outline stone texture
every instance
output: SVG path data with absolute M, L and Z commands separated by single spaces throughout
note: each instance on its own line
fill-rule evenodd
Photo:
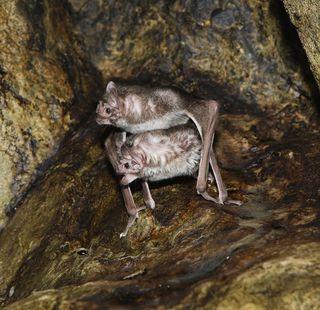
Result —
M 232 280 L 231 283 L 219 290 L 213 280 L 207 280 L 194 285 L 187 296 L 181 300 L 179 305 L 174 305 L 167 307 L 163 306 L 153 307 L 157 309 L 237 309 L 292 309 L 314 309 L 319 304 L 320 288 L 320 270 L 318 266 L 320 262 L 319 251 L 319 243 L 308 243 L 283 250 L 281 256 L 259 264 Z M 97 291 L 107 300 L 107 296 L 116 293 L 116 288 L 121 287 L 122 281 L 105 281 L 89 282 L 76 287 L 66 287 L 62 289 L 55 289 L 34 293 L 29 297 L 11 305 L 7 309 L 49 309 L 63 309 L 67 308 L 76 309 L 103 309 L 103 305 L 96 298 L 96 303 L 91 303 Z M 131 308 L 123 305 L 114 308 L 121 309 Z
M 317 82 L 319 89 L 320 87 L 320 20 L 320 5 L 319 1 L 315 0 L 297 1 L 299 0 L 282 0 L 293 24 L 296 28 L 304 48 L 309 60 L 312 71 Z
M 297 123 L 306 121 L 305 117 L 315 113 L 306 96 L 310 98 L 310 88 L 303 76 L 304 65 L 297 61 L 296 45 L 301 46 L 293 30 L 288 25 L 288 18 L 280 1 L 272 0 L 265 1 L 255 0 L 241 0 L 221 1 L 217 0 L 161 1 L 100 1 L 70 0 L 77 17 L 74 31 L 81 37 L 94 64 L 102 73 L 105 80 L 112 78 L 131 79 L 143 82 L 172 83 L 204 96 L 219 97 L 219 93 L 224 91 L 237 97 L 228 110 L 234 112 L 247 104 L 248 113 L 255 111 L 262 111 L 275 122 L 281 123 L 282 119 L 280 111 L 290 108 L 298 112 L 291 114 L 292 120 Z M 204 84 L 211 89 L 210 95 L 200 85 Z
M 0 152 L 1 156 L 0 165 L 0 227 L 5 223 L 5 214 L 19 199 L 41 170 L 40 166 L 57 148 L 58 144 L 73 123 L 74 126 L 91 104 L 87 96 L 92 96 L 94 83 L 97 75 L 92 67 L 85 62 L 85 58 L 73 35 L 70 31 L 71 18 L 65 1 L 0 1 Z M 92 74 L 92 81 L 83 78 L 85 74 Z M 81 107 L 76 107 L 81 103 Z
M 316 265 L 319 265 L 319 243 L 308 243 L 301 245 L 297 245 L 282 251 L 281 255 L 266 262 L 258 264 L 234 279 L 227 285 L 214 294 L 214 299 L 210 295 L 216 288 L 212 281 L 207 281 L 195 287 L 194 291 L 182 301 L 184 305 L 191 304 L 194 297 L 203 309 L 272 309 L 315 309 L 320 303 L 320 268 Z M 183 309 L 183 305 L 175 309 Z
M 320 182 L 318 174 L 319 168 L 319 134 L 312 135 L 282 143 L 275 142 L 259 144 L 260 150 L 253 152 L 251 160 L 242 166 L 241 172 L 227 165 L 222 172 L 232 197 L 246 201 L 244 206 L 215 206 L 195 194 L 195 180 L 180 180 L 153 186 L 152 191 L 157 204 L 155 212 L 148 210 L 142 214 L 126 239 L 118 239 L 127 219 L 116 181 L 107 165 L 101 143 L 106 132 L 90 119 L 70 140 L 54 158 L 51 166 L 30 192 L 0 237 L 0 290 L 4 304 L 13 303 L 8 309 L 46 309 L 52 307 L 56 309 L 103 309 L 107 306 L 117 309 L 184 308 L 220 307 L 227 310 L 240 300 L 244 309 L 250 305 L 266 309 L 279 303 L 285 307 L 313 306 L 318 304 L 319 272 L 319 218 L 318 207 Z M 137 183 L 135 196 L 138 206 L 143 204 Z M 223 130 L 233 133 L 231 126 Z M 224 157 L 234 157 L 229 152 Z
M 243 206 L 218 206 L 204 200 L 195 193 L 195 180 L 184 178 L 151 185 L 157 209 L 144 211 L 125 239 L 118 238 L 126 223 L 127 217 L 115 177 L 105 158 L 103 142 L 109 130 L 94 123 L 94 108 L 89 100 L 97 100 L 97 95 L 83 92 L 87 99 L 71 101 L 69 113 L 77 122 L 82 121 L 81 126 L 72 129 L 23 198 L 19 207 L 0 237 L 0 296 L 2 305 L 9 309 L 159 309 L 233 309 L 235 304 L 242 309 L 290 309 L 317 308 L 319 304 L 319 210 L 320 190 L 319 168 L 320 138 L 312 82 L 304 74 L 305 63 L 296 58 L 297 40 L 279 1 L 130 1 L 71 1 L 70 7 L 59 1 L 33 1 L 33 5 L 44 3 L 47 11 L 44 25 L 59 25 L 66 37 L 60 35 L 59 31 L 45 32 L 58 50 L 68 41 L 68 54 L 81 56 L 81 40 L 87 55 L 102 74 L 104 82 L 112 77 L 144 83 L 170 83 L 202 96 L 219 100 L 223 106 L 215 146 L 223 177 L 231 197 L 245 201 Z M 74 88 L 85 85 L 101 89 L 99 77 L 77 63 L 75 57 L 66 57 L 59 69 L 63 71 L 72 68 L 79 73 L 66 80 Z M 140 207 L 143 203 L 139 182 L 133 185 L 135 200 Z M 86 110 L 92 110 L 89 120 L 83 121 Z M 50 49 L 53 62 L 58 52 Z M 208 190 L 214 195 L 216 191 L 214 184 Z M 58 83 L 53 93 L 60 94 Z M 8 108 L 7 113 L 13 113 L 17 109 Z M 25 92 L 33 90 L 29 85 Z

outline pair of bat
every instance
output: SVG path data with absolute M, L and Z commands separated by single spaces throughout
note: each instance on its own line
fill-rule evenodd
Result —
M 196 190 L 198 194 L 207 200 L 222 204 L 227 203 L 242 204 L 238 201 L 227 200 L 227 190 L 223 182 L 212 147 L 218 116 L 218 105 L 216 101 L 197 98 L 178 89 L 166 87 L 156 88 L 147 88 L 139 86 L 117 85 L 112 81 L 107 84 L 106 91 L 96 110 L 97 115 L 96 120 L 98 124 L 110 125 L 122 129 L 121 133 L 112 133 L 106 141 L 107 155 L 118 175 L 123 175 L 120 182 L 124 201 L 130 217 L 126 229 L 119 237 L 125 236 L 137 217 L 140 210 L 135 206 L 129 185 L 135 179 L 142 178 L 143 197 L 147 206 L 154 208 L 154 201 L 151 196 L 147 181 L 166 179 L 181 175 L 195 175 L 198 170 Z M 209 163 L 212 169 L 219 193 L 218 199 L 211 197 L 207 191 L 207 183 L 209 172 Z M 190 128 L 187 124 L 190 119 L 195 123 L 197 130 Z M 127 138 L 127 132 L 133 134 Z

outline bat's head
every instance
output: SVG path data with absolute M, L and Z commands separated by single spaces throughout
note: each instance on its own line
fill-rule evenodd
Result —
M 122 111 L 123 101 L 119 95 L 117 87 L 114 82 L 110 81 L 106 87 L 106 91 L 104 95 L 102 100 L 100 100 L 96 110 L 96 115 L 97 113 L 96 119 L 97 123 L 101 125 L 110 125 L 117 126 L 118 121 L 121 121 L 122 115 L 121 111 Z
M 120 165 L 119 170 L 120 170 L 122 174 L 139 174 L 143 168 L 144 167 L 144 163 L 142 154 L 138 144 L 139 143 L 138 138 L 139 137 L 130 136 L 132 137 L 127 138 L 126 142 L 122 145 L 121 150 L 121 154 Z

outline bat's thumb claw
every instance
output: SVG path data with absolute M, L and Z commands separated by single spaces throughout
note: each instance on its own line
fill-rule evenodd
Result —
M 126 233 L 121 233 L 120 235 L 120 239 L 126 236 Z
M 225 202 L 229 204 L 234 204 L 238 206 L 240 206 L 244 203 L 243 202 L 236 200 L 229 200 Z

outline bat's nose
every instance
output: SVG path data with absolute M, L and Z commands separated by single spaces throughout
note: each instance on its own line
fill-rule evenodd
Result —
M 125 169 L 124 164 L 119 164 L 117 168 L 118 171 L 116 172 L 120 175 L 124 175 L 127 171 L 127 169 Z
M 99 114 L 104 114 L 104 106 L 102 101 L 99 101 L 99 104 L 97 106 L 96 113 Z

